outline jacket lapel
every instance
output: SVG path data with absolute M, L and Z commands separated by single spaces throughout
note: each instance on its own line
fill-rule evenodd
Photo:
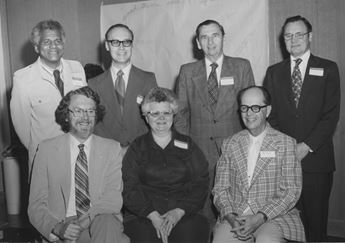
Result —
M 294 99 L 294 95 L 292 89 L 291 69 L 291 63 L 290 58 L 287 58 L 283 64 L 280 77 L 281 77 L 281 81 L 280 83 L 282 86 L 281 90 L 285 90 L 287 95 L 288 102 L 290 105 L 288 106 L 294 110 L 296 109 L 296 107 Z
M 71 168 L 70 147 L 70 143 L 69 136 L 68 134 L 64 134 L 61 138 L 60 142 L 56 144 L 57 156 L 58 160 L 56 168 L 57 169 L 56 174 L 60 175 L 64 175 L 63 179 L 61 182 L 61 188 L 65 201 L 66 209 L 68 204 L 70 194 L 71 178 Z
M 200 96 L 200 99 L 209 110 L 211 113 L 212 111 L 212 109 L 211 109 L 208 97 L 209 97 L 208 93 L 207 82 L 207 76 L 205 64 L 205 60 L 203 58 L 203 60 L 196 63 L 196 66 L 193 71 L 194 73 L 193 77 L 192 75 L 192 80 Z
M 234 155 L 238 157 L 234 159 L 236 163 L 237 161 L 237 165 L 239 169 L 239 176 L 241 180 L 243 185 L 244 185 L 246 190 L 247 190 L 249 186 L 247 176 L 247 161 L 248 153 L 249 141 L 249 137 L 247 132 L 241 134 L 243 135 L 239 141 L 238 147 L 239 153 L 237 153 Z
M 314 93 L 309 91 L 312 90 L 313 81 L 313 77 L 309 75 L 310 66 L 311 67 L 317 67 L 317 63 L 313 55 L 311 54 L 307 65 L 305 74 L 303 82 L 300 96 L 298 109 L 302 109 L 304 104 L 305 104 L 309 96 L 309 94 L 313 94 Z
M 99 138 L 95 135 L 92 135 L 91 140 L 90 146 L 91 146 L 89 159 L 88 163 L 89 189 L 91 203 L 93 198 L 95 198 L 95 195 L 99 194 L 98 190 L 101 188 L 100 184 L 101 184 L 103 180 L 102 176 L 102 171 L 104 170 L 104 166 L 103 164 L 105 160 L 104 157 L 106 153 L 102 147 L 102 143 L 101 145 Z

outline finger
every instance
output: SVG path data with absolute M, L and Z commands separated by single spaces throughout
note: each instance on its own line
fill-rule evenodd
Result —
M 160 239 L 161 238 L 159 229 L 156 229 L 157 237 Z
M 230 230 L 231 232 L 235 232 L 243 230 L 246 226 L 245 225 L 242 225 L 235 227 Z

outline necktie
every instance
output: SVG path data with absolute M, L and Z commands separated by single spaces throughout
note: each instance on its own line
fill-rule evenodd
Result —
M 80 144 L 78 145 L 79 149 L 79 152 L 75 166 L 75 191 L 76 207 L 77 215 L 78 217 L 86 213 L 90 207 L 89 189 L 88 176 L 88 167 L 86 155 L 84 151 L 84 144 Z
M 292 75 L 292 90 L 294 95 L 294 99 L 296 106 L 297 108 L 301 92 L 302 84 L 302 77 L 301 72 L 299 68 L 299 64 L 303 61 L 299 58 L 295 60 L 295 64 Z
M 120 106 L 121 112 L 122 114 L 124 105 L 125 89 L 125 85 L 123 77 L 123 73 L 124 74 L 122 70 L 119 70 L 117 74 L 117 77 L 115 82 L 115 86 L 118 102 Z
M 218 67 L 217 63 L 213 63 L 210 65 L 212 69 L 207 82 L 209 97 L 210 104 L 213 110 L 214 110 L 217 103 L 218 93 L 218 85 L 216 69 Z
M 59 70 L 54 70 L 53 73 L 55 81 L 55 83 L 62 97 L 64 96 L 64 84 L 62 80 L 61 81 L 60 72 Z

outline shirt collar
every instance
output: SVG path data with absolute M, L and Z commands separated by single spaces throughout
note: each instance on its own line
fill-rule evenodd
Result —
M 43 70 L 47 71 L 49 74 L 53 75 L 53 71 L 55 70 L 59 70 L 60 72 L 61 74 L 63 70 L 63 65 L 61 60 L 60 59 L 60 63 L 58 67 L 54 69 L 53 69 L 45 64 L 44 63 L 39 56 L 38 61 L 39 65 L 43 68 Z
M 223 62 L 224 54 L 222 54 L 217 60 L 215 63 L 217 63 L 218 67 L 221 67 Z M 212 63 L 209 59 L 205 58 L 205 62 L 207 67 L 209 67 L 213 62 Z
M 78 147 L 79 144 L 84 144 L 85 148 L 86 149 L 90 149 L 91 143 L 91 139 L 93 135 L 91 134 L 87 139 L 87 140 L 82 143 L 81 143 L 70 133 L 69 132 L 70 138 L 70 143 L 72 147 Z
M 129 74 L 132 64 L 130 63 L 125 67 L 121 69 L 117 68 L 112 62 L 111 68 L 111 72 L 114 80 L 116 80 L 118 71 L 121 70 L 123 71 L 125 77 L 126 75 L 128 78 Z
M 305 52 L 302 56 L 298 57 L 297 58 L 290 55 L 290 59 L 291 63 L 295 64 L 295 60 L 299 58 L 302 60 L 302 63 L 307 63 L 311 54 L 310 50 L 309 50 Z

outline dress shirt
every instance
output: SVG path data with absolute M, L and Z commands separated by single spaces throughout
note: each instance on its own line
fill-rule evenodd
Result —
M 63 75 L 63 66 L 61 61 L 59 65 L 57 68 L 53 69 L 49 67 L 43 63 L 40 57 L 39 56 L 38 61 L 39 63 L 42 68 L 42 70 L 48 73 L 50 77 L 52 82 L 55 83 L 55 79 L 53 74 L 54 70 L 59 70 L 60 74 L 60 79 L 61 77 L 62 81 L 64 80 Z
M 114 86 L 115 88 L 115 82 L 118 76 L 117 75 L 118 71 L 121 70 L 123 71 L 123 76 L 122 76 L 124 80 L 125 86 L 125 91 L 127 88 L 129 78 L 129 74 L 132 66 L 131 62 L 130 64 L 128 64 L 125 68 L 121 69 L 116 68 L 112 63 L 110 70 L 111 70 L 111 73 Z
M 156 144 L 150 132 L 137 138 L 130 146 L 123 160 L 123 170 L 124 190 L 123 194 L 125 207 L 137 217 L 147 217 L 151 212 L 156 211 L 163 214 L 172 209 L 179 208 L 184 210 L 186 214 L 197 213 L 203 207 L 207 194 L 209 185 L 208 164 L 203 153 L 189 137 L 173 131 L 171 140 L 167 146 L 163 149 Z
M 221 73 L 223 61 L 224 55 L 221 55 L 220 59 L 219 57 L 218 59 L 215 63 L 217 63 L 217 65 L 218 65 L 216 69 L 217 77 L 218 87 L 220 84 Z M 212 69 L 211 65 L 213 62 L 212 63 L 209 59 L 205 58 L 206 70 L 207 75 L 207 79 L 206 79 L 207 81 L 210 74 Z
M 76 214 L 75 193 L 75 166 L 78 155 L 80 150 L 79 151 L 78 145 L 81 144 L 74 136 L 70 134 L 70 155 L 71 161 L 70 159 L 71 165 L 71 177 L 70 194 L 68 202 L 68 206 L 66 212 L 66 218 L 71 216 L 75 216 Z M 89 163 L 90 153 L 91 139 L 92 135 L 83 143 L 84 145 L 84 150 L 87 158 L 87 162 Z
M 296 63 L 295 60 L 299 58 L 302 60 L 300 64 L 299 63 L 299 67 L 301 74 L 302 78 L 302 82 L 303 82 L 305 75 L 308 62 L 310 55 L 310 50 L 309 50 L 302 55 L 303 56 L 297 57 L 290 56 L 290 63 L 291 69 L 290 67 L 291 76 L 292 74 Z

